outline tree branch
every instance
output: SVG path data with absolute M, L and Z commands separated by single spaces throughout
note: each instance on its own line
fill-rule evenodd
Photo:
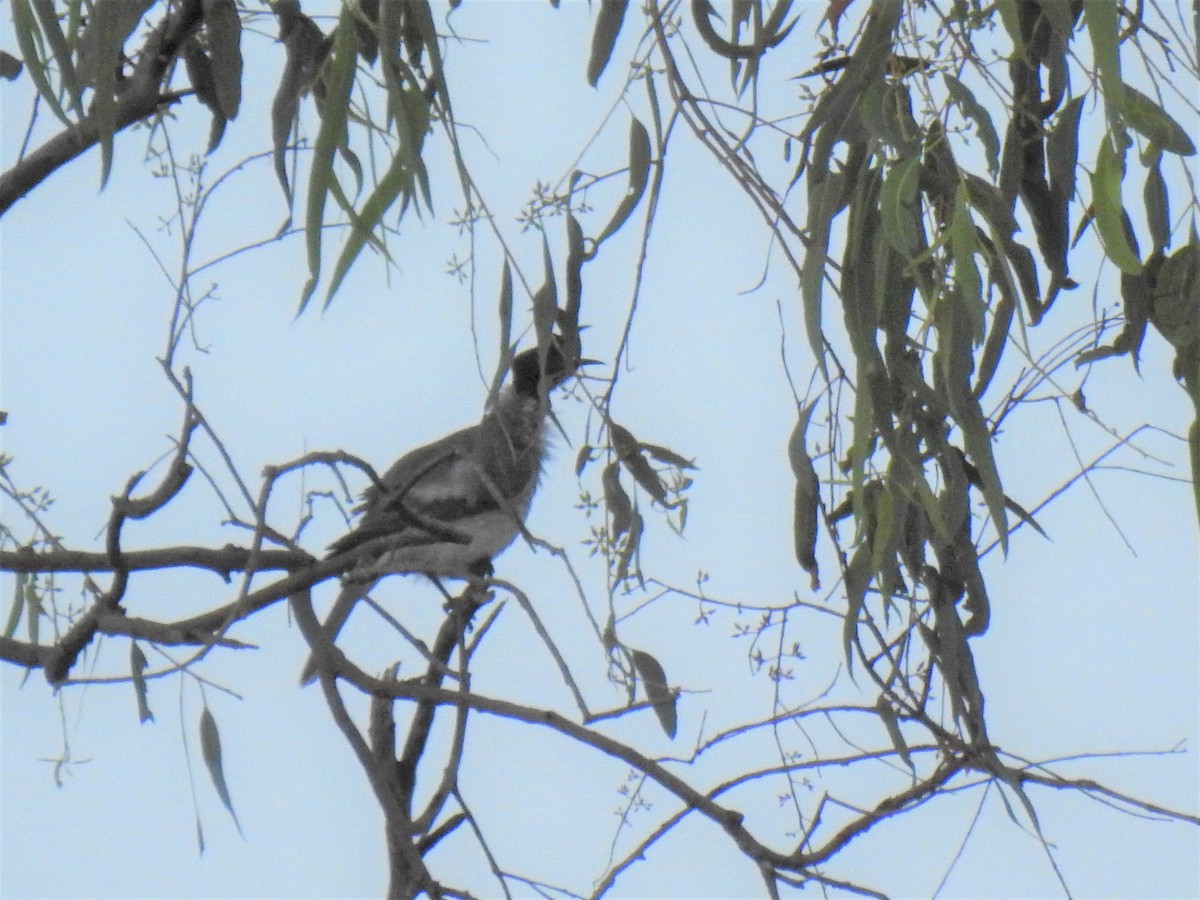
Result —
M 161 89 L 167 72 L 185 40 L 200 27 L 202 12 L 202 0 L 183 0 L 166 16 L 146 39 L 132 75 L 122 86 L 123 92 L 117 101 L 114 133 L 145 119 L 187 95 L 191 91 L 165 91 Z M 93 110 L 78 123 L 60 132 L 0 176 L 0 216 L 59 168 L 88 150 L 100 141 L 100 125 Z

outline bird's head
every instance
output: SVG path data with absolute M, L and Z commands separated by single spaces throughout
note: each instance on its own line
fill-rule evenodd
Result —
M 579 360 L 569 361 L 558 338 L 554 337 L 542 348 L 532 348 L 516 355 L 511 366 L 513 391 L 527 397 L 537 397 L 539 384 L 544 385 L 542 390 L 547 393 L 568 379 L 583 365 L 592 364 L 594 360 Z

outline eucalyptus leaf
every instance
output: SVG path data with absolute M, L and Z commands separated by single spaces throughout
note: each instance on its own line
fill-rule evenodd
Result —
M 1107 136 L 1101 141 L 1095 171 L 1091 176 L 1092 194 L 1092 206 L 1098 233 L 1106 254 L 1123 273 L 1135 275 L 1142 271 L 1142 263 L 1128 241 L 1123 221 L 1125 213 L 1121 195 L 1121 187 L 1125 172 L 1124 159 L 1124 149 L 1118 151 L 1114 145 L 1114 141 L 1119 141 L 1125 146 L 1127 139 L 1120 131 Z
M 647 185 L 651 160 L 651 146 L 648 132 L 642 123 L 635 117 L 631 119 L 629 138 L 629 161 L 628 165 L 629 181 L 627 189 L 611 219 L 600 234 L 595 240 L 596 245 L 601 244 L 624 224 L 639 202 Z
M 810 575 L 812 591 L 820 588 L 818 565 L 815 554 L 819 520 L 820 484 L 811 458 L 806 449 L 806 431 L 815 406 L 815 401 L 802 409 L 788 443 L 788 459 L 796 480 L 793 515 L 795 556 L 799 564 Z
M 224 773 L 220 738 L 216 721 L 206 705 L 202 713 L 199 724 L 202 755 L 214 787 L 222 803 L 228 811 L 239 833 L 243 834 L 232 803 Z
M 959 106 L 965 116 L 973 122 L 978 137 L 984 149 L 989 172 L 996 178 L 999 172 L 1000 140 L 989 113 L 977 100 L 973 92 L 957 78 L 947 72 L 943 75 L 951 99 Z
M 671 740 L 675 737 L 677 728 L 676 692 L 672 690 L 668 682 L 663 668 L 656 658 L 645 652 L 630 648 L 630 655 L 650 701 L 664 731 Z
M 589 85 L 595 87 L 600 77 L 610 61 L 628 6 L 628 0 L 600 0 L 600 7 L 593 33 L 590 55 L 587 70 L 587 78 Z

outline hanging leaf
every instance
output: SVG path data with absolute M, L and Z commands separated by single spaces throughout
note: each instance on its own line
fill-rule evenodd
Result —
M 642 447 L 629 431 L 614 421 L 609 423 L 613 447 L 622 465 L 654 500 L 664 507 L 670 506 L 665 485 L 662 480 L 642 454 Z
M 833 35 L 836 41 L 838 31 L 838 27 L 841 17 L 853 0 L 828 0 L 825 17 L 830 23 Z
M 845 568 L 844 579 L 847 601 L 847 607 L 843 624 L 843 648 L 847 663 L 847 669 L 853 681 L 854 658 L 853 647 L 857 636 L 858 620 L 864 606 L 866 591 L 871 580 L 870 557 L 870 539 L 863 539 L 859 543 Z
M 919 183 L 921 156 L 912 156 L 899 161 L 888 169 L 880 193 L 879 208 L 883 226 L 883 233 L 891 247 L 907 259 L 911 257 L 918 243 L 917 236 L 911 226 L 913 206 L 916 200 Z
M 1143 190 L 1143 196 L 1148 227 L 1153 241 L 1153 250 L 1160 251 L 1167 249 L 1170 242 L 1170 215 L 1169 198 L 1165 182 L 1161 173 L 1160 158 L 1157 154 L 1149 167 Z
M 624 582 L 630 575 L 630 569 L 638 553 L 644 526 L 643 518 L 634 507 L 632 518 L 626 538 L 619 552 L 614 573 L 615 580 L 619 584 Z M 639 583 L 644 587 L 640 571 L 637 573 Z
M 602 477 L 605 505 L 610 517 L 610 537 L 615 543 L 629 530 L 633 517 L 633 506 L 620 482 L 619 475 L 620 468 L 616 461 L 605 466 Z
M 157 0 L 97 0 L 92 6 L 84 28 L 76 46 L 76 73 L 82 85 L 99 87 L 98 78 L 102 76 L 104 68 L 111 70 L 111 77 L 115 79 L 116 64 L 120 57 L 125 43 L 137 27 L 146 12 Z
M 951 99 L 959 106 L 965 116 L 971 120 L 975 126 L 976 133 L 984 149 L 989 172 L 995 179 L 999 172 L 1000 140 L 990 116 L 985 108 L 979 103 L 970 89 L 951 74 L 945 72 L 943 76 Z
M 960 305 L 960 311 L 966 315 L 970 324 L 971 339 L 974 344 L 982 342 L 984 330 L 984 309 L 982 295 L 982 282 L 975 258 L 977 249 L 976 238 L 976 228 L 968 206 L 968 190 L 965 182 L 960 182 L 956 192 L 954 213 L 949 230 L 951 253 L 953 260 L 954 284 L 955 291 L 953 301 Z M 939 330 L 939 348 L 943 338 Z
M 74 64 L 71 47 L 59 24 L 58 15 L 54 7 L 53 0 L 31 0 L 42 32 L 51 48 L 58 70 L 61 82 L 71 100 L 71 106 L 77 117 L 83 118 L 82 89 Z M 16 11 L 16 3 L 14 3 L 14 15 Z
M 333 43 L 325 75 L 325 87 L 321 111 L 321 122 L 313 147 L 306 203 L 305 232 L 309 277 L 302 294 L 297 315 L 302 313 L 313 293 L 320 277 L 325 204 L 335 178 L 333 163 L 336 149 L 345 144 L 350 97 L 356 70 L 358 46 L 354 28 L 354 14 L 351 5 L 344 5 L 333 35 Z
M 211 61 L 197 38 L 193 37 L 184 45 L 183 52 L 186 72 L 196 96 L 210 111 L 212 118 L 207 153 L 213 152 L 219 144 L 224 132 L 227 119 L 220 106 L 213 77 Z
M 805 434 L 815 406 L 815 401 L 802 410 L 789 440 L 788 449 L 789 462 L 796 479 L 794 503 L 794 548 L 797 561 L 810 576 L 811 589 L 815 591 L 820 587 L 818 564 L 815 555 L 819 515 L 819 480 L 812 461 L 805 447 Z
M 36 646 L 39 640 L 40 620 L 42 612 L 42 601 L 36 589 L 34 577 L 29 577 L 24 580 L 24 596 L 26 611 L 28 642 Z
M 287 176 L 285 154 L 289 136 L 297 115 L 299 99 L 312 85 L 329 50 L 330 42 L 316 24 L 301 12 L 298 0 L 276 0 L 272 7 L 279 22 L 279 40 L 285 44 L 286 61 L 272 105 L 273 168 L 286 196 L 290 202 L 291 190 Z
M 681 469 L 690 470 L 696 469 L 695 461 L 687 458 L 668 448 L 658 445 L 644 442 L 640 442 L 640 446 L 643 451 L 662 462 Z
M 595 242 L 596 246 L 601 244 L 624 224 L 639 202 L 647 184 L 651 159 L 651 148 L 649 134 L 644 126 L 636 117 L 631 119 L 629 138 L 629 182 L 625 196 L 621 200 L 611 219 Z
M 208 41 L 209 56 L 212 63 L 212 74 L 218 106 L 227 120 L 235 119 L 240 108 L 243 61 L 240 48 L 241 24 L 235 0 L 204 0 L 203 5 L 204 26 Z
M 500 327 L 500 347 L 502 352 L 506 351 L 511 341 L 513 306 L 513 291 L 511 267 L 507 256 L 503 265 L 500 294 L 498 301 L 498 315 Z
M 972 393 L 977 398 L 982 397 L 992 381 L 1007 343 L 1012 320 L 1017 304 L 1017 293 L 1003 260 L 996 259 L 991 262 L 992 283 L 996 285 L 1000 295 L 999 299 L 992 308 L 992 321 L 986 337 L 978 368 L 977 378 Z
M 239 833 L 243 833 L 231 801 L 223 770 L 222 752 L 217 723 L 206 705 L 202 713 L 199 724 L 202 755 L 216 791 L 223 804 L 230 814 Z
M 1077 166 L 1079 121 L 1082 109 L 1083 95 L 1069 100 L 1060 113 L 1054 128 L 1049 133 L 1046 140 L 1046 154 L 1050 188 L 1058 198 L 1069 201 L 1074 198 Z
M 1127 126 L 1141 134 L 1163 150 L 1185 157 L 1194 155 L 1196 151 L 1194 143 L 1180 124 L 1150 98 L 1127 84 L 1124 88 L 1121 110 L 1121 118 Z
M 600 7 L 593 33 L 591 49 L 587 70 L 587 79 L 590 86 L 595 87 L 601 75 L 610 61 L 628 6 L 628 0 L 601 0 Z
M 1193 475 L 1193 490 L 1198 520 L 1200 520 L 1200 396 L 1193 396 L 1193 402 L 1197 410 L 1197 417 L 1190 426 L 1188 436 L 1192 471 Z M 1200 380 L 1200 371 L 1196 377 Z
M 400 196 L 406 199 L 412 195 L 413 180 L 410 156 L 397 149 L 391 160 L 388 168 L 358 212 L 352 216 L 352 229 L 335 265 L 323 306 L 328 307 L 346 275 L 365 244 L 373 239 L 375 229 Z M 423 97 L 419 91 L 405 91 L 413 102 L 428 110 Z
M 886 730 L 895 750 L 901 759 L 910 769 L 916 771 L 911 758 L 907 744 L 900 729 L 897 715 L 885 696 L 881 694 L 877 699 L 875 709 Z
M 1018 0 L 997 0 L 995 7 L 1000 16 L 1001 22 L 1012 43 L 1013 57 L 1021 57 L 1025 51 L 1021 30 L 1018 8 Z
M 651 703 L 663 729 L 669 738 L 674 739 L 677 728 L 677 693 L 671 689 L 662 667 L 654 657 L 647 653 L 631 648 L 629 651 L 636 670 L 644 686 L 648 699 Z
M 582 354 L 580 337 L 579 318 L 582 302 L 582 266 L 594 255 L 586 249 L 582 228 L 574 215 L 568 212 L 566 216 L 567 251 L 565 270 L 566 284 L 566 303 L 556 316 L 559 332 L 568 358 L 580 358 Z
M 27 580 L 31 580 L 33 576 L 17 572 L 14 577 L 14 594 L 3 634 L 4 638 L 12 638 L 15 634 L 26 605 L 25 600 L 25 585 Z
M 1118 5 L 1116 0 L 1084 0 L 1083 6 L 1089 37 L 1092 44 L 1094 60 L 1100 72 L 1100 81 L 1106 104 L 1110 111 L 1119 111 L 1123 105 L 1123 95 L 1126 88 L 1122 79 L 1120 64 L 1118 20 Z
M 101 190 L 105 186 L 111 171 L 113 152 L 113 139 L 116 126 L 116 75 L 124 40 L 119 31 L 119 18 L 118 0 L 99 0 L 93 8 L 87 28 L 80 40 L 80 71 L 87 83 L 91 83 L 94 89 L 92 112 L 96 124 L 101 151 Z
M 1129 138 L 1119 131 L 1108 135 L 1101 141 L 1095 171 L 1091 176 L 1092 194 L 1092 207 L 1100 240 L 1109 259 L 1124 273 L 1135 275 L 1142 271 L 1142 263 L 1128 241 L 1123 223 L 1125 213 L 1121 195 L 1121 187 L 1125 172 L 1124 157 Z M 1114 145 L 1115 141 L 1122 143 L 1119 151 Z
M 584 444 L 577 453 L 575 467 L 575 473 L 577 477 L 581 476 L 586 466 L 596 458 L 596 448 L 589 444 Z
M 132 641 L 130 653 L 131 680 L 135 691 L 139 715 L 139 721 L 142 725 L 147 721 L 154 721 L 154 717 L 148 705 L 148 690 L 143 671 L 148 667 L 148 662 L 142 650 L 136 641 Z
M 544 347 L 549 343 L 558 312 L 558 294 L 553 263 L 547 237 L 543 230 L 543 254 L 544 280 L 542 284 L 535 292 L 532 299 L 532 314 L 539 347 Z

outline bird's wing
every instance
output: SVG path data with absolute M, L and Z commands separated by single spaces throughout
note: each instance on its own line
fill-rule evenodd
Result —
M 333 543 L 330 548 L 333 555 L 347 552 L 377 537 L 393 534 L 399 540 L 416 543 L 454 539 L 454 523 L 470 516 L 496 508 L 497 502 L 483 475 L 477 460 L 478 427 L 474 425 L 409 452 L 390 467 L 377 484 L 364 491 L 363 518 L 353 530 Z M 449 530 L 436 533 L 431 528 L 422 528 L 415 516 L 447 526 Z

